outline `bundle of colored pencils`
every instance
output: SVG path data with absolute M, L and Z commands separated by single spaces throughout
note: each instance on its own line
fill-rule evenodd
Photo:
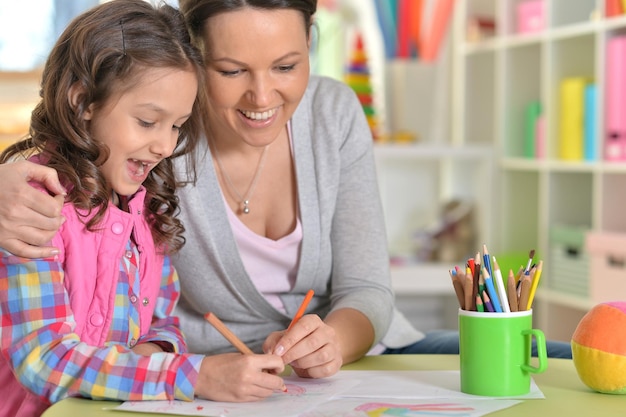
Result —
M 454 289 L 461 309 L 482 312 L 513 312 L 530 310 L 532 305 L 543 267 L 543 260 L 533 266 L 534 249 L 529 252 L 529 259 L 526 266 L 521 265 L 517 273 L 510 269 L 505 283 L 499 266 L 496 257 L 489 255 L 486 245 L 483 245 L 483 255 L 477 252 L 474 258 L 470 258 L 463 268 L 457 267 L 449 271 Z

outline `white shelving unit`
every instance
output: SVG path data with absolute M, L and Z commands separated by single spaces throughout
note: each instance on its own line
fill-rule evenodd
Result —
M 419 329 L 426 330 L 433 328 L 456 328 L 458 303 L 449 277 L 449 270 L 455 266 L 463 265 L 466 259 L 442 262 L 415 261 L 420 244 L 415 234 L 440 220 L 440 212 L 444 204 L 454 199 L 472 203 L 477 242 L 490 241 L 493 230 L 489 221 L 493 209 L 484 197 L 492 194 L 494 166 L 492 144 L 467 144 L 461 141 L 453 142 L 451 134 L 451 63 L 452 57 L 451 36 L 443 44 L 437 61 L 425 64 L 417 60 L 390 60 L 385 64 L 387 127 L 390 131 L 409 131 L 417 134 L 418 142 L 409 144 L 375 144 L 375 156 L 392 260 L 392 283 L 396 293 L 398 306 Z
M 488 220 L 492 208 L 478 195 L 490 193 L 493 174 L 493 163 L 492 148 L 485 146 L 468 147 L 437 144 L 422 143 L 401 145 L 376 145 L 375 154 L 381 194 L 387 227 L 391 259 L 402 259 L 391 264 L 392 282 L 396 294 L 398 306 L 420 331 L 434 328 L 456 328 L 456 310 L 458 306 L 448 272 L 456 265 L 463 265 L 465 260 L 461 259 L 448 263 L 415 261 L 416 247 L 414 236 L 418 230 L 422 229 L 437 221 L 441 205 L 451 199 L 467 199 L 474 204 L 475 221 L 478 241 L 488 241 L 492 231 Z
M 495 232 L 489 250 L 495 253 L 526 253 L 534 247 L 546 264 L 534 306 L 536 324 L 545 332 L 548 338 L 568 341 L 581 318 L 595 303 L 587 297 L 570 295 L 551 289 L 549 228 L 556 224 L 576 226 L 598 231 L 626 232 L 626 217 L 623 209 L 626 204 L 626 163 L 607 163 L 603 159 L 604 121 L 602 116 L 605 90 L 605 50 L 608 38 L 626 34 L 626 17 L 604 18 L 604 1 L 588 0 L 544 0 L 546 28 L 534 34 L 516 34 L 516 7 L 522 0 L 467 0 L 458 2 L 454 20 L 455 57 L 453 143 L 492 145 L 498 163 L 494 195 L 490 196 Z M 559 85 L 562 78 L 579 75 L 594 80 L 598 88 L 598 116 L 596 138 L 598 160 L 593 162 L 567 162 L 558 158 L 559 116 Z M 541 101 L 545 118 L 546 146 L 544 159 L 524 158 L 524 106 L 532 100 Z M 469 43 L 465 38 L 467 20 L 472 16 L 489 16 L 496 21 L 496 36 L 477 43 Z M 624 294 L 616 294 L 616 299 L 624 299 Z

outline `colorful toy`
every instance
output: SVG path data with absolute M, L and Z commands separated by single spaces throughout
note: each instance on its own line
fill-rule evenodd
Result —
M 573 334 L 571 343 L 572 347 L 573 361 L 579 376 L 583 383 L 593 390 L 603 393 L 614 394 L 626 394 L 626 302 L 607 302 L 596 305 L 584 315 Z
M 361 34 L 357 32 L 354 50 L 352 51 L 349 63 L 346 72 L 345 81 L 355 92 L 364 111 L 371 131 L 374 139 L 378 139 L 377 126 L 377 118 L 373 103 L 373 90 L 371 84 L 369 68 Z

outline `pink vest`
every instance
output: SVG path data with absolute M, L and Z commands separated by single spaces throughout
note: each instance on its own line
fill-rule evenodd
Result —
M 129 205 L 129 212 L 124 212 L 111 204 L 96 232 L 87 231 L 71 204 L 64 205 L 63 214 L 67 219 L 51 243 L 60 250 L 59 258 L 65 272 L 65 285 L 69 298 L 75 321 L 75 332 L 82 342 L 95 346 L 103 347 L 108 335 L 114 309 L 114 300 L 119 274 L 121 258 L 124 254 L 126 245 L 132 232 L 140 254 L 140 295 L 139 306 L 141 334 L 146 334 L 150 328 L 157 297 L 160 287 L 163 263 L 163 256 L 156 253 L 154 243 L 148 223 L 143 216 L 145 190 L 142 186 Z M 0 386 L 5 387 L 0 405 L 0 417 L 39 416 L 49 405 L 49 401 L 33 394 L 17 382 L 4 358 L 0 356 Z

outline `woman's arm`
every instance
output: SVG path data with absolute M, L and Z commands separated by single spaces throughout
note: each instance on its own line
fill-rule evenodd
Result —
M 391 288 L 385 226 L 378 188 L 373 155 L 371 132 L 356 96 L 347 86 L 320 80 L 310 114 L 314 114 L 316 130 L 310 132 L 316 153 L 316 177 L 318 182 L 320 217 L 331 221 L 330 228 L 323 228 L 322 242 L 329 241 L 332 253 L 330 259 L 320 258 L 320 262 L 331 262 L 329 281 L 331 310 L 322 320 L 313 314 L 304 317 L 289 331 L 270 335 L 264 345 L 264 350 L 282 355 L 286 363 L 291 363 L 299 374 L 315 377 L 331 376 L 344 363 L 348 363 L 361 357 L 386 334 L 393 312 L 393 293 Z M 294 126 L 295 134 L 307 134 L 304 129 Z
M 61 214 L 65 192 L 59 181 L 55 170 L 29 161 L 23 160 L 0 165 L 0 175 L 3 191 L 0 195 L 0 246 L 12 253 L 19 256 L 33 258 L 53 256 L 57 253 L 56 249 L 45 245 L 50 241 L 64 220 Z M 29 185 L 30 181 L 38 182 L 44 185 L 50 194 L 44 193 Z

